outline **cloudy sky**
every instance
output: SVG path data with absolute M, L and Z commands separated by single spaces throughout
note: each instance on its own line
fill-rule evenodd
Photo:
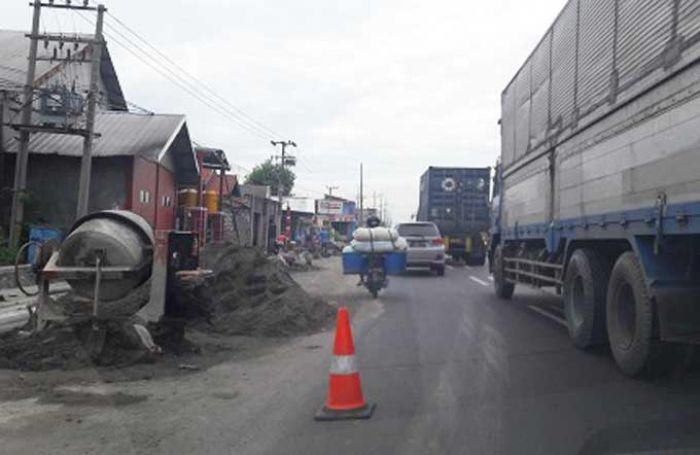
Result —
M 210 108 L 176 86 L 128 52 L 140 52 L 124 38 L 140 43 L 116 22 L 117 18 L 241 111 L 280 135 L 274 139 L 294 139 L 300 147 L 294 151 L 298 158 L 296 195 L 321 197 L 327 184 L 340 187 L 333 193 L 355 199 L 359 188 L 359 162 L 365 163 L 366 205 L 372 205 L 374 192 L 385 196 L 394 221 L 406 219 L 417 210 L 419 176 L 430 166 L 492 166 L 499 152 L 500 93 L 564 5 L 565 0 L 422 0 L 104 0 L 110 14 L 105 18 L 108 43 L 127 99 L 154 112 L 186 113 L 192 137 L 202 144 L 224 148 L 237 173 L 242 174 L 274 153 L 267 134 L 255 133 Z M 32 13 L 25 0 L 1 0 L 0 28 L 28 30 Z M 84 19 L 73 14 L 45 12 L 41 29 L 64 32 L 89 30 Z M 162 70 L 168 63 L 161 61 L 156 65 Z M 147 58 L 158 58 L 151 49 Z

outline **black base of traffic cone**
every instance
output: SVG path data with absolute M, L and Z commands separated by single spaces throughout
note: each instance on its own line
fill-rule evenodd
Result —
M 376 407 L 376 403 L 368 403 L 363 407 L 352 410 L 335 410 L 329 409 L 324 405 L 322 405 L 314 416 L 314 420 L 321 421 L 347 420 L 356 419 L 369 419 L 372 415 Z

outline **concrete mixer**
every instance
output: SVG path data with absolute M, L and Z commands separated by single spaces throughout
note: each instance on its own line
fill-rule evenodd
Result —
M 49 298 L 49 287 L 52 280 L 66 280 L 74 292 L 76 300 L 83 300 L 82 312 L 84 316 L 100 319 L 108 318 L 115 313 L 123 316 L 142 310 L 145 319 L 156 320 L 165 312 L 168 286 L 172 284 L 168 277 L 181 270 L 193 270 L 197 268 L 196 247 L 196 235 L 190 232 L 160 231 L 157 239 L 150 225 L 140 216 L 130 211 L 112 210 L 92 213 L 78 220 L 72 227 L 59 249 L 53 251 L 40 273 L 40 290 L 37 307 L 37 325 L 39 329 L 49 321 L 65 320 L 68 316 L 64 307 Z M 127 298 L 137 290 L 146 294 L 133 308 L 134 300 Z M 119 306 L 125 306 L 121 312 Z

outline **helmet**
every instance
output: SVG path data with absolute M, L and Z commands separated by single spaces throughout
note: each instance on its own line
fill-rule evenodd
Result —
M 374 215 L 372 215 L 367 218 L 366 223 L 368 227 L 375 227 L 380 226 L 381 222 L 380 218 Z

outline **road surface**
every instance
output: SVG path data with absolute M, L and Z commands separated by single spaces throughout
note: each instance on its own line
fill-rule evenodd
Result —
M 680 372 L 663 379 L 649 382 L 630 380 L 618 373 L 608 352 L 583 353 L 572 348 L 553 297 L 535 290 L 517 289 L 512 303 L 495 299 L 485 268 L 449 268 L 444 279 L 420 273 L 392 279 L 389 288 L 375 302 L 367 298 L 365 289 L 354 287 L 354 277 L 335 276 L 337 290 L 333 303 L 350 303 L 360 372 L 366 398 L 378 404 L 374 417 L 366 421 L 316 422 L 311 418 L 324 399 L 332 336 L 332 330 L 292 340 L 254 357 L 225 362 L 204 371 L 176 379 L 119 384 L 85 383 L 72 386 L 71 390 L 123 399 L 110 406 L 49 403 L 28 399 L 2 404 L 6 411 L 0 413 L 0 453 L 162 453 L 407 454 L 444 453 L 449 454 L 700 453 L 700 373 Z M 311 286 L 314 280 L 328 282 L 328 277 L 306 278 Z

